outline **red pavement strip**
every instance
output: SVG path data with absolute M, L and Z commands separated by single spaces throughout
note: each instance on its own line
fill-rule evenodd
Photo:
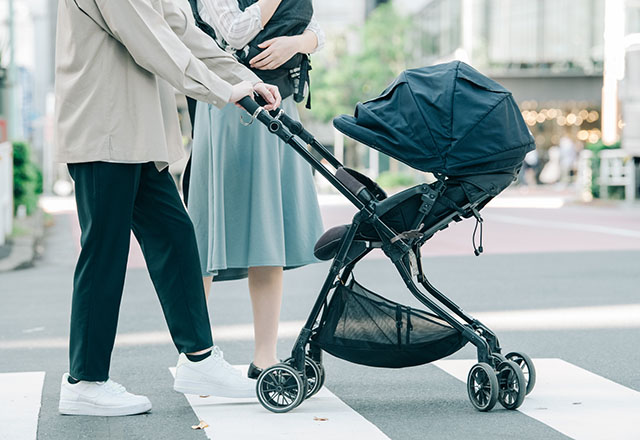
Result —
M 611 207 L 578 207 L 566 206 L 560 209 L 512 208 L 487 208 L 483 211 L 484 221 L 483 242 L 485 255 L 530 253 L 640 250 L 640 210 Z M 473 256 L 472 236 L 475 225 L 474 219 L 468 219 L 458 223 L 453 223 L 446 229 L 438 233 L 426 243 L 423 249 L 423 257 L 456 256 Z M 337 206 L 322 206 L 323 219 L 326 229 L 339 224 L 349 223 L 355 208 L 339 205 Z M 142 268 L 146 267 L 142 251 L 132 234 L 128 268 Z M 64 211 L 57 214 L 69 215 L 73 235 L 79 253 L 80 230 L 76 213 L 72 211 Z M 372 253 L 373 258 L 383 258 L 382 252 Z

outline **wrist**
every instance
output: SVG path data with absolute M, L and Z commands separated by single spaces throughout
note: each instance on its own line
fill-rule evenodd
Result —
M 318 43 L 318 39 L 316 34 L 311 30 L 307 29 L 302 34 L 295 36 L 299 38 L 297 46 L 300 48 L 299 52 L 309 54 L 315 51 L 317 47 Z

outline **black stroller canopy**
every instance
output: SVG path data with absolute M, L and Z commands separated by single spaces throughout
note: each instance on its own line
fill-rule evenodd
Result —
M 452 176 L 495 173 L 504 171 L 512 172 L 520 166 L 527 152 L 535 148 L 534 140 L 523 119 L 516 103 L 509 91 L 463 62 L 457 61 L 444 64 L 405 71 L 377 98 L 357 105 L 354 116 L 342 115 L 334 119 L 334 126 L 345 134 L 416 169 Z

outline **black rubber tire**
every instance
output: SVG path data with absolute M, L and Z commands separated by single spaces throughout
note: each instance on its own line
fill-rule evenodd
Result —
M 324 383 L 324 371 L 323 367 L 312 359 L 306 356 L 305 361 L 305 374 L 307 382 L 307 388 L 305 400 L 315 395 L 322 387 Z
M 324 383 L 324 369 L 316 361 L 305 355 L 305 377 L 307 381 L 307 387 L 304 399 L 308 399 L 317 393 L 322 387 Z M 293 367 L 293 357 L 290 357 L 282 362 Z
M 290 411 L 299 405 L 304 399 L 306 386 L 300 373 L 294 368 L 284 363 L 280 363 L 272 366 L 264 370 L 257 379 L 256 388 L 256 393 L 259 401 L 266 409 L 275 413 L 282 413 Z
M 470 369 L 467 379 L 467 392 L 472 405 L 478 410 L 484 412 L 490 411 L 494 407 L 497 402 L 499 393 L 499 387 L 497 377 L 493 368 L 488 363 L 477 363 Z
M 519 365 L 523 372 L 526 382 L 526 395 L 529 395 L 534 388 L 536 383 L 536 371 L 535 366 L 532 360 L 526 353 L 520 352 L 511 352 L 506 355 L 507 359 L 512 361 Z
M 498 366 L 503 362 L 507 361 L 508 359 L 503 355 L 499 353 L 492 353 L 491 355 L 494 369 L 497 370 Z
M 526 381 L 522 370 L 519 365 L 512 361 L 507 360 L 499 365 L 497 373 L 497 377 L 500 391 L 499 390 L 498 400 L 503 407 L 510 410 L 514 410 L 521 406 L 526 395 Z

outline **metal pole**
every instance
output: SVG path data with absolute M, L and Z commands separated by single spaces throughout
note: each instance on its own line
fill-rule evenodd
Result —
M 619 140 L 618 118 L 618 81 L 622 79 L 624 70 L 624 37 L 625 5 L 624 0 L 607 0 L 605 4 L 604 43 L 604 64 L 602 98 L 602 139 L 605 144 L 611 144 Z
M 14 140 L 21 137 L 20 120 L 17 91 L 18 91 L 18 80 L 16 60 L 15 19 L 14 0 L 8 0 L 9 12 L 8 22 L 9 30 L 9 50 L 11 54 L 8 69 L 8 89 L 9 97 L 8 120 L 8 136 L 9 140 Z

